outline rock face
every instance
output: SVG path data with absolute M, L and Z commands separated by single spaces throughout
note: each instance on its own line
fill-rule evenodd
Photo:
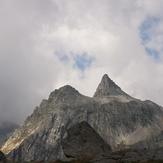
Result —
M 130 149 L 124 150 L 113 152 L 100 154 L 96 156 L 88 162 L 95 163 L 109 163 L 124 162 L 128 163 L 131 162 L 135 163 L 136 162 L 146 162 L 144 163 L 151 162 L 155 162 L 159 163 L 163 162 L 163 148 L 158 148 L 160 149 L 152 149 L 148 150 L 146 149 L 132 150 Z
M 108 76 L 106 73 L 102 78 L 102 80 L 97 89 L 95 93 L 94 97 L 101 97 L 111 95 L 111 96 L 116 95 L 121 95 L 119 94 L 126 95 L 121 89 L 121 88 L 114 83 Z
M 43 100 L 39 106 L 35 108 L 32 114 L 27 118 L 22 126 L 13 133 L 1 148 L 8 158 L 20 162 L 33 160 L 37 161 L 44 160 L 55 160 L 59 158 L 63 158 L 64 154 L 60 142 L 66 135 L 67 129 L 82 121 L 88 122 L 94 129 L 111 147 L 114 150 L 131 147 L 148 148 L 158 148 L 163 146 L 162 131 L 163 133 L 163 108 L 150 101 L 142 101 L 131 97 L 125 93 L 106 75 L 104 75 L 100 84 L 99 85 L 93 98 L 82 95 L 76 90 L 70 86 L 67 85 L 52 92 L 47 100 Z
M 61 143 L 64 153 L 66 156 L 67 157 L 71 157 L 76 158 L 95 155 L 108 151 L 111 151 L 111 147 L 101 138 L 99 134 L 97 134 L 95 130 L 85 121 L 80 122 L 82 123 L 78 123 L 74 126 L 68 129 L 67 134 L 68 132 L 68 136 L 61 141 Z
M 127 101 L 133 100 L 133 98 L 121 90 L 121 88 L 114 83 L 108 76 L 106 73 L 102 78 L 102 80 L 97 89 L 93 97 L 96 98 L 107 101 L 107 102 L 112 100 L 116 100 L 124 102 L 129 102 Z
M 20 126 L 16 124 L 8 121 L 3 121 L 5 122 L 0 122 L 0 148 L 3 143 L 11 133 L 15 131 L 15 130 Z
M 3 152 L 1 150 L 0 152 L 0 162 L 6 163 L 6 158 Z

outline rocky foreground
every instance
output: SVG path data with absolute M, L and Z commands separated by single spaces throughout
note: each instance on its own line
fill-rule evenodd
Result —
M 41 161 L 39 162 L 52 163 L 140 163 L 138 162 L 148 163 L 152 162 L 159 163 L 163 163 L 163 148 L 159 148 L 161 149 L 153 150 L 145 150 L 147 149 L 139 150 L 132 150 L 130 149 L 113 152 L 105 152 L 105 153 L 94 156 L 78 158 L 79 159 L 71 158 L 67 158 L 62 160 L 52 161 Z M 6 162 L 13 163 L 15 162 L 9 161 Z M 38 161 L 37 163 L 39 163 Z
M 55 162 L 58 163 L 69 162 L 76 163 L 105 163 L 128 162 L 163 162 L 163 147 L 158 149 L 125 149 L 117 151 L 111 152 L 111 148 L 110 145 L 105 142 L 100 136 L 86 121 L 82 121 L 81 123 L 78 123 L 72 127 L 67 130 L 67 137 L 62 140 L 61 143 L 64 153 L 67 158 L 63 160 L 59 160 Z
M 159 148 L 161 149 L 153 150 L 145 150 L 147 149 L 139 150 L 134 150 L 130 149 L 113 152 L 108 152 L 91 157 L 80 158 L 75 160 L 76 159 L 68 160 L 59 160 L 54 163 L 58 163 L 68 162 L 77 163 L 117 163 L 123 163 L 136 162 L 134 163 L 145 162 L 143 163 L 152 162 L 163 163 L 163 148 Z
M 163 147 L 156 149 L 125 149 L 117 151 L 112 152 L 111 149 L 110 145 L 105 142 L 102 138 L 86 121 L 82 121 L 81 123 L 78 123 L 67 130 L 67 137 L 64 138 L 61 142 L 62 148 L 64 152 L 64 154 L 67 158 L 55 161 L 38 161 L 48 163 L 48 162 L 55 163 L 108 163 L 117 163 L 115 162 L 121 163 L 136 162 L 134 163 L 141 162 L 145 162 L 143 163 L 152 162 L 163 162 Z M 6 161 L 6 158 L 4 154 L 0 151 L 0 161 L 4 163 L 8 162 L 11 163 L 15 163 L 11 161 Z M 33 162 L 35 161 L 30 161 Z

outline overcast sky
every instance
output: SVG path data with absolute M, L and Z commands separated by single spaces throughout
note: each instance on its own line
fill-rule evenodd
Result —
M 17 123 L 22 124 L 26 117 L 32 113 L 35 107 L 39 105 L 43 98 L 47 99 L 50 93 L 54 90 L 64 85 L 68 84 L 76 88 L 80 93 L 92 97 L 103 75 L 108 74 L 111 79 L 127 93 L 132 96 L 142 100 L 149 99 L 163 106 L 163 11 L 163 0 L 0 0 L 0 118 L 9 120 Z

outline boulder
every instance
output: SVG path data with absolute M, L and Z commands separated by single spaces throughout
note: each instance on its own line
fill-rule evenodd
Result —
M 107 151 L 111 151 L 111 148 L 101 137 L 86 121 L 82 121 L 81 123 L 78 123 L 74 126 L 69 128 L 67 131 L 68 134 L 67 137 L 62 140 L 61 143 L 64 153 L 66 157 L 71 157 L 76 158 L 90 156 L 99 154 Z

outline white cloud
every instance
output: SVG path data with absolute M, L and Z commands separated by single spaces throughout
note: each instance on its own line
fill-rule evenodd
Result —
M 0 84 L 2 97 L 0 106 L 1 112 L 1 116 L 8 118 L 16 122 L 20 123 L 31 113 L 35 106 L 39 104 L 42 98 L 47 98 L 50 92 L 66 84 L 70 84 L 82 93 L 86 95 L 92 96 L 103 74 L 107 73 L 117 84 L 129 94 L 142 99 L 150 99 L 162 105 L 163 85 L 163 70 L 162 52 L 163 47 L 162 43 L 163 31 L 162 27 L 163 21 L 162 12 L 163 2 L 159 0 L 140 0 L 136 1 L 122 0 L 106 0 L 102 1 L 98 0 L 80 0 L 76 1 L 72 0 L 67 1 L 53 0 L 27 0 L 23 1 L 19 0 L 0 0 L 0 18 L 1 22 L 0 32 L 1 36 L 0 57 L 0 67 L 0 73 L 1 79 Z M 143 43 L 141 29 L 142 24 L 150 18 L 158 18 L 159 22 L 153 24 L 149 31 L 145 31 L 150 38 L 147 43 Z M 87 59 L 94 58 L 89 66 L 82 70 L 78 66 L 74 66 L 77 56 L 81 56 L 87 53 Z M 156 62 L 155 58 L 148 55 L 146 48 L 150 48 L 159 51 L 160 61 Z

